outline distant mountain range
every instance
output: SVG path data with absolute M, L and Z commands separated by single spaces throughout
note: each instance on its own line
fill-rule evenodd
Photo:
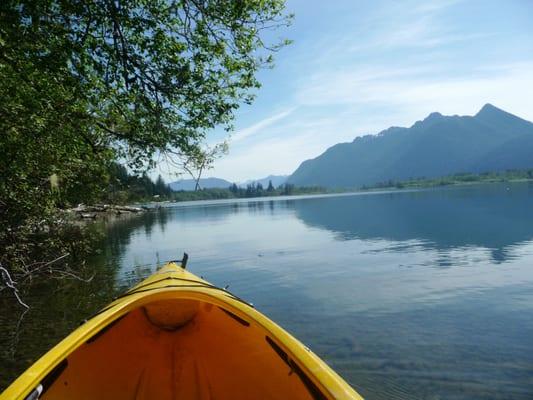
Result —
M 264 188 L 268 187 L 270 180 L 275 188 L 285 183 L 287 181 L 288 175 L 270 175 L 266 177 L 261 179 L 254 180 L 250 180 L 240 183 L 239 186 L 244 187 L 245 187 L 249 184 L 254 184 L 256 185 L 260 183 Z
M 287 175 L 270 175 L 264 178 L 255 180 L 249 180 L 241 183 L 237 186 L 245 187 L 249 184 L 256 184 L 260 183 L 264 188 L 268 188 L 269 181 L 272 181 L 273 186 L 276 187 L 285 183 L 288 177 Z M 229 188 L 233 183 L 221 178 L 209 177 L 211 178 L 204 178 L 200 179 L 200 186 L 202 189 L 221 188 Z M 170 188 L 174 191 L 192 191 L 195 189 L 196 181 L 192 179 L 183 179 L 169 183 Z
M 334 145 L 315 159 L 304 161 L 286 181 L 299 186 L 310 186 L 315 185 L 333 188 L 354 188 L 394 180 L 406 180 L 412 178 L 430 178 L 465 172 L 478 173 L 511 169 L 533 168 L 533 123 L 517 117 L 490 104 L 486 104 L 475 116 L 444 116 L 437 112 L 418 122 L 409 128 L 392 127 L 379 133 L 356 138 L 353 142 Z
M 200 186 L 202 189 L 215 188 L 229 188 L 232 184 L 232 183 L 223 179 L 211 177 L 209 178 L 204 178 L 200 179 Z M 184 179 L 169 183 L 170 188 L 174 191 L 191 191 L 195 189 L 196 181 L 193 179 Z

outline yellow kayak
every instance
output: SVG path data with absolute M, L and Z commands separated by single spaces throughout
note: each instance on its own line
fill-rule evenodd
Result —
M 212 285 L 189 272 L 176 263 L 171 262 L 114 301 L 64 339 L 29 368 L 0 395 L 0 400 L 28 399 L 127 400 L 226 399 L 362 399 L 359 395 L 339 376 L 305 346 L 250 305 L 227 291 Z

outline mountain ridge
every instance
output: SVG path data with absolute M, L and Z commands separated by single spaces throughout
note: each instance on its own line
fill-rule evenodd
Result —
M 380 183 L 390 180 L 400 180 L 425 177 L 430 178 L 464 172 L 476 173 L 506 169 L 533 167 L 533 123 L 525 120 L 487 103 L 473 116 L 447 116 L 434 112 L 409 127 L 391 127 L 376 134 L 357 137 L 351 142 L 335 144 L 316 158 L 304 161 L 286 181 L 299 186 L 310 186 L 315 185 L 333 188 L 353 188 Z

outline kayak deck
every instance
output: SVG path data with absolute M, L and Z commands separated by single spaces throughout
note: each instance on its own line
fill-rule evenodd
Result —
M 71 334 L 32 366 L 0 396 L 0 400 L 18 398 L 23 399 L 41 385 L 41 399 L 181 399 L 334 399 L 360 399 L 356 392 L 307 348 L 263 315 L 225 290 L 217 288 L 172 263 L 136 286 Z

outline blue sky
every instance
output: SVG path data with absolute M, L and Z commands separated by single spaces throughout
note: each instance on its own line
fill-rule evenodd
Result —
M 259 78 L 263 85 L 253 105 L 242 107 L 238 112 L 230 142 L 230 153 L 215 163 L 215 168 L 203 175 L 220 177 L 237 182 L 274 174 L 291 174 L 303 160 L 315 157 L 334 144 L 353 140 L 357 136 L 376 133 L 391 126 L 409 126 L 435 110 L 448 115 L 474 115 L 486 102 L 533 122 L 533 0 L 446 0 L 422 1 L 288 0 L 287 9 L 296 14 L 293 25 L 279 34 L 294 40 L 293 44 L 277 53 L 275 69 L 260 71 Z M 210 137 L 211 144 L 220 139 L 222 132 L 216 131 Z

